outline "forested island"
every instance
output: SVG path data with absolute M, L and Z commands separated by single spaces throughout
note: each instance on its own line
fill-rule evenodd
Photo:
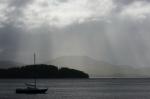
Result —
M 89 78 L 89 75 L 86 73 L 85 73 L 82 71 L 77 70 L 64 67 L 60 68 L 60 70 L 57 66 L 42 64 L 39 64 L 35 65 L 30 65 L 19 67 L 14 67 L 6 69 L 0 69 L 0 78 L 17 78 L 15 79 L 22 78 L 52 78 L 54 79 L 57 78 L 55 79 L 60 78 Z

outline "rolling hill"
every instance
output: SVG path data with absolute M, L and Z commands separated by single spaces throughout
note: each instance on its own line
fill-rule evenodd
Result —
M 150 76 L 150 68 L 136 68 L 132 66 L 127 66 L 125 65 L 119 66 L 107 63 L 108 62 L 98 61 L 93 59 L 87 56 L 62 56 L 48 62 L 45 63 L 55 65 L 61 67 L 61 66 L 66 67 L 68 67 L 76 69 L 81 70 L 91 75 L 89 76 L 91 77 L 146 77 Z

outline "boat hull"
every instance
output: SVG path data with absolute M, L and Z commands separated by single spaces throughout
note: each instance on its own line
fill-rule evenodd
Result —
M 16 93 L 23 94 L 43 94 L 49 89 L 30 89 L 26 88 L 28 89 L 16 89 Z

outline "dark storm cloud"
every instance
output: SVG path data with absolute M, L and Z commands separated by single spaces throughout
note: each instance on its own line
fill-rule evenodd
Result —
M 119 4 L 126 5 L 127 5 L 135 1 L 136 0 L 114 0 L 114 2 Z
M 129 5 L 136 2 L 145 2 L 150 3 L 150 0 L 113 0 L 114 4 L 116 5 L 116 9 L 113 11 L 116 11 L 118 13 L 123 12 L 121 11 Z
M 19 45 L 20 47 L 20 38 L 22 34 L 20 29 L 16 27 L 17 18 L 18 20 L 21 17 L 22 13 L 22 8 L 23 8 L 28 4 L 30 0 L 6 0 L 8 1 L 3 0 L 5 1 L 0 1 L 2 8 L 4 4 L 4 7 L 6 8 L 0 9 L 1 13 L 2 19 L 1 17 L 2 22 L 0 24 L 3 26 L 1 27 L 0 28 L 0 51 L 1 49 L 0 54 L 0 60 L 15 60 L 15 59 L 17 56 L 18 52 L 20 48 Z M 4 19 L 6 18 L 6 19 L 4 22 L 3 19 Z
M 20 31 L 18 30 L 14 27 L 10 25 L 8 25 L 2 28 L 0 28 L 0 50 L 1 48 L 0 56 L 0 60 L 14 60 L 17 54 L 18 49 L 19 51 L 20 39 Z
M 23 8 L 24 7 L 29 3 L 33 1 L 34 0 L 10 0 L 9 2 L 9 6 L 14 6 L 18 8 Z
M 149 2 L 150 2 L 150 0 L 113 0 L 115 4 L 127 5 L 130 4 L 134 2 L 140 1 L 144 2 L 142 1 Z

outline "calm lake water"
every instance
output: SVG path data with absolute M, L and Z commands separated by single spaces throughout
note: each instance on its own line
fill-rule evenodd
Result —
M 108 79 L 76 79 L 72 80 L 72 79 L 67 80 L 63 79 L 59 80 L 51 79 L 52 80 L 46 79 L 39 79 L 37 80 L 39 88 L 40 87 L 45 87 L 49 88 L 48 92 L 45 94 L 29 94 L 31 95 L 25 94 L 16 94 L 15 91 L 16 88 L 20 88 L 25 87 L 24 84 L 24 83 L 28 82 L 32 82 L 32 80 L 26 79 L 22 80 L 18 79 L 14 80 L 10 79 L 1 79 L 0 82 L 0 99 L 150 99 L 150 79 L 125 79 L 112 79 L 106 78 Z

